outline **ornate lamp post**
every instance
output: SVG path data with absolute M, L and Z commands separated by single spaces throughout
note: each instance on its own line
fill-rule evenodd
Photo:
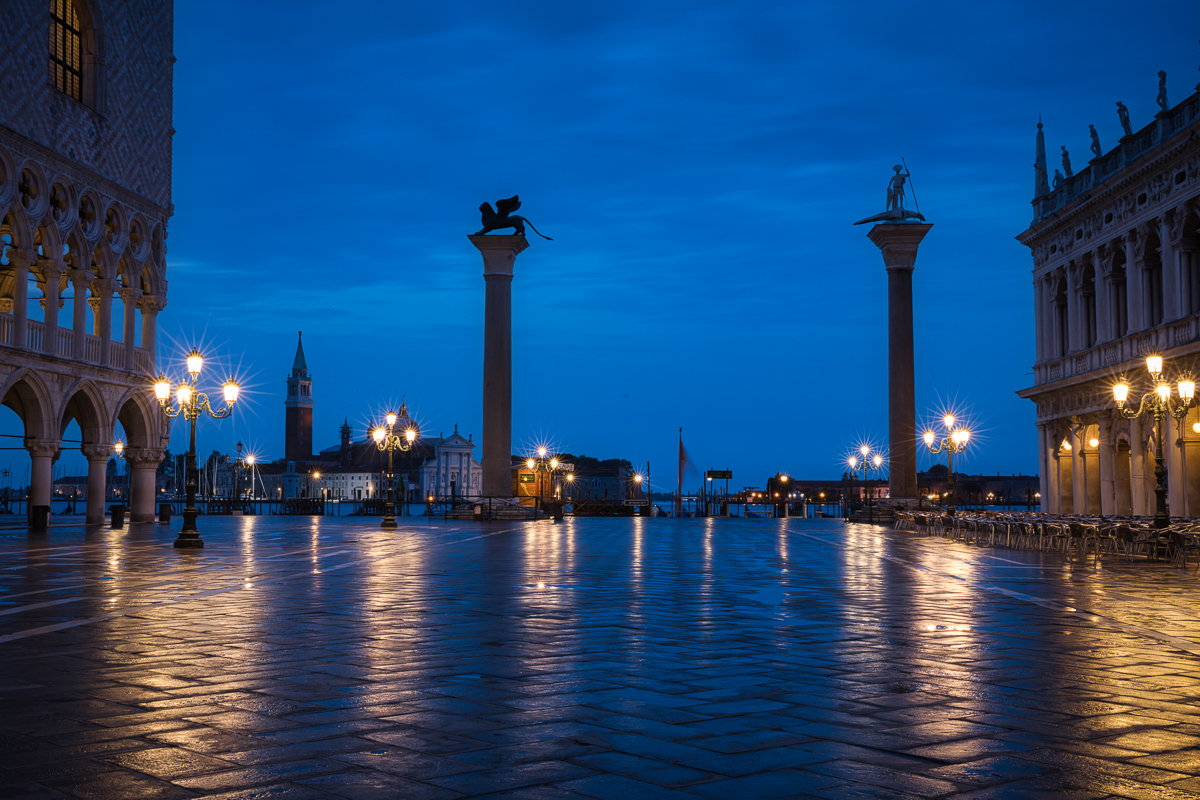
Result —
M 174 407 L 169 402 L 172 386 L 168 378 L 161 374 L 154 385 L 155 394 L 165 414 L 171 418 L 182 416 L 190 423 L 189 448 L 186 459 L 186 505 L 183 512 L 183 526 L 173 546 L 182 549 L 195 549 L 204 547 L 196 526 L 198 511 L 194 503 L 198 482 L 196 455 L 196 420 L 206 413 L 216 419 L 231 416 L 240 388 L 231 376 L 223 385 L 225 407 L 212 409 L 208 395 L 197 390 L 197 382 L 203 363 L 203 356 L 194 348 L 187 356 L 188 377 L 179 382 L 175 390 L 177 403 Z
M 1179 380 L 1177 384 L 1178 402 L 1172 398 L 1172 387 L 1163 374 L 1163 358 L 1153 354 L 1145 359 L 1153 385 L 1153 390 L 1144 394 L 1137 409 L 1127 408 L 1126 404 L 1130 387 L 1123 376 L 1113 388 L 1114 397 L 1121 415 L 1132 420 L 1144 414 L 1151 414 L 1155 422 L 1155 454 L 1156 504 L 1153 526 L 1159 529 L 1169 527 L 1170 520 L 1166 505 L 1166 488 L 1165 484 L 1166 470 L 1164 464 L 1162 438 L 1162 422 L 1168 414 L 1182 421 L 1194 401 L 1195 383 L 1189 380 Z
M 953 467 L 953 455 L 965 450 L 969 440 L 969 432 L 965 427 L 954 428 L 955 420 L 953 414 L 947 414 L 942 418 L 947 434 L 936 446 L 937 434 L 931 429 L 927 429 L 923 435 L 923 440 L 930 453 L 935 455 L 944 452 L 948 454 L 948 482 L 946 496 L 947 514 L 951 516 L 955 515 L 954 498 Z
M 129 508 L 128 492 L 124 486 L 124 481 L 118 481 L 117 493 L 121 495 L 122 504 Z M 124 451 L 125 445 L 123 441 L 118 439 L 114 444 L 114 454 L 117 459 L 124 460 Z
M 393 455 L 396 450 L 409 451 L 417 435 L 416 430 L 410 428 L 403 432 L 403 436 L 397 435 L 392 431 L 398 416 L 393 412 L 389 412 L 386 416 L 386 431 L 384 426 L 377 426 L 371 434 L 379 450 L 388 452 L 388 477 L 387 494 L 384 517 L 381 523 L 381 528 L 396 528 L 394 490 Z
M 859 455 L 849 457 L 848 462 L 852 482 L 856 479 L 861 471 L 862 480 L 868 507 L 868 522 L 873 521 L 870 492 L 867 486 L 867 477 L 868 471 L 882 471 L 884 460 L 881 454 L 871 454 L 871 448 L 867 445 L 862 445 L 859 449 Z
M 548 453 L 547 447 L 538 447 L 538 458 L 530 458 L 525 462 L 528 469 L 535 470 L 538 477 L 537 485 L 538 489 L 538 505 L 541 506 L 545 487 L 543 473 L 549 472 L 552 488 L 552 495 L 557 499 L 558 495 L 556 474 L 562 463 L 554 456 L 547 457 Z

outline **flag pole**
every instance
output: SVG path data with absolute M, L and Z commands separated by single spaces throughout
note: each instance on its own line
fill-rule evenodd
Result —
M 679 457 L 676 502 L 676 518 L 682 517 L 682 492 L 683 460 L 682 427 L 679 427 Z
M 915 195 L 915 188 L 911 179 L 911 172 L 907 167 L 904 157 L 902 155 L 902 164 L 904 167 L 906 173 L 908 173 L 908 181 L 910 190 L 912 191 L 914 203 L 917 213 L 920 214 L 919 207 L 919 203 Z

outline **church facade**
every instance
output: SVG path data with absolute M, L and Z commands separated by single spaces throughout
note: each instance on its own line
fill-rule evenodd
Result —
M 1163 86 L 1158 97 L 1160 110 L 1149 124 L 1134 131 L 1122 103 L 1117 106 L 1124 135 L 1105 153 L 1095 132 L 1092 136 L 1093 159 L 1077 173 L 1071 170 L 1068 151 L 1063 147 L 1063 168 L 1049 185 L 1043 126 L 1038 122 L 1032 225 L 1017 237 L 1032 252 L 1036 347 L 1033 385 L 1017 393 L 1036 403 L 1042 509 L 1055 514 L 1153 514 L 1155 499 L 1154 450 L 1161 443 L 1166 461 L 1170 514 L 1200 517 L 1200 410 L 1193 407 L 1182 421 L 1166 417 L 1161 442 L 1155 442 L 1155 423 L 1149 415 L 1128 421 L 1117 411 L 1112 386 L 1128 380 L 1134 405 L 1150 387 L 1146 356 L 1162 355 L 1168 380 L 1195 379 L 1200 373 L 1200 91 L 1170 107 Z

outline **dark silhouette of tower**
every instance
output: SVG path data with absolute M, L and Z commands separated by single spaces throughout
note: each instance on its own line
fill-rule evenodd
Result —
M 301 332 L 291 373 L 287 380 L 287 396 L 285 402 L 285 460 L 300 463 L 310 460 L 312 454 L 312 382 L 308 371 L 302 346 L 302 332 Z

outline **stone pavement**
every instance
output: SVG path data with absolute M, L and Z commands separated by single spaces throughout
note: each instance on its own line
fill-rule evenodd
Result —
M 40 537 L 7 531 L 0 540 L 0 797 L 57 798 L 527 798 L 534 800 L 977 797 L 982 798 L 1200 798 L 1200 581 L 1191 570 L 1107 556 L 1099 566 L 1050 554 L 996 550 L 833 520 L 691 520 L 591 519 L 500 524 L 405 522 L 398 531 L 380 531 L 377 520 L 201 517 L 207 550 L 175 552 L 166 526 L 132 526 L 124 531 L 64 527 Z

